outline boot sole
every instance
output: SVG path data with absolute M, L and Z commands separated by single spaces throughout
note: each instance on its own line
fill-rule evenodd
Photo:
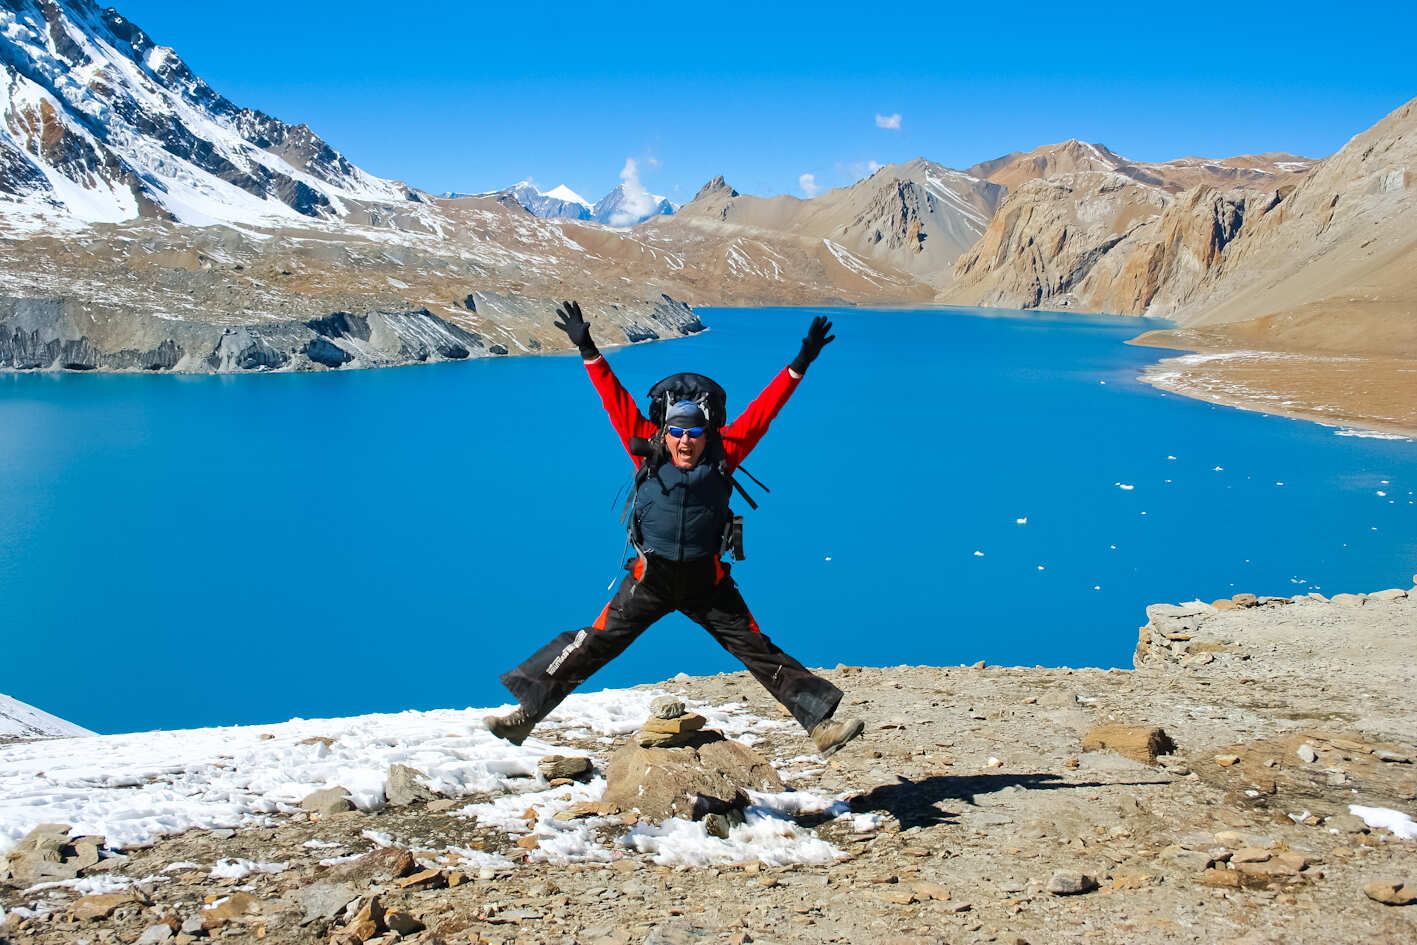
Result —
M 842 738 L 818 752 L 823 759 L 828 758 L 835 754 L 848 743 L 861 735 L 864 731 L 864 721 L 858 719 Z

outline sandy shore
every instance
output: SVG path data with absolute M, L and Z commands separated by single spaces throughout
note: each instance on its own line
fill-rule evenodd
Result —
M 1147 332 L 1127 343 L 1190 352 L 1183 356 L 1165 359 L 1145 370 L 1140 379 L 1164 390 L 1218 404 L 1392 436 L 1417 438 L 1417 359 L 1395 357 L 1355 356 L 1240 348 L 1218 337 L 1210 339 L 1200 332 Z

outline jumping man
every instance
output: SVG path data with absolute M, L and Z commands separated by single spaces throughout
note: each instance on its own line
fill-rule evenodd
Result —
M 726 425 L 703 398 L 675 400 L 650 413 L 663 418 L 659 425 L 644 416 L 595 346 L 577 301 L 558 307 L 556 324 L 579 349 L 588 372 L 615 429 L 637 467 L 629 532 L 639 559 L 592 626 L 558 635 L 515 669 L 499 677 L 520 704 L 509 716 L 487 718 L 487 729 L 518 746 L 562 700 L 660 618 L 677 609 L 704 628 L 744 665 L 807 731 L 823 757 L 831 755 L 864 730 L 861 720 L 832 718 L 843 694 L 836 686 L 812 673 L 762 634 L 721 557 L 730 521 L 731 474 L 754 448 L 824 346 L 834 340 L 827 318 L 815 317 L 797 355 L 737 419 Z

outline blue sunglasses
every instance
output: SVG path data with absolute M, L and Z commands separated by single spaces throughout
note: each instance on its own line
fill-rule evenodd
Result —
M 672 436 L 677 438 L 681 438 L 686 436 L 690 439 L 697 439 L 704 434 L 704 428 L 700 427 L 686 428 L 671 426 L 667 428 L 667 433 Z

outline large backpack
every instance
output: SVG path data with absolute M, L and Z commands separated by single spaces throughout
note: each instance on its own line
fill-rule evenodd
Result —
M 716 432 L 726 424 L 726 394 L 723 388 L 711 379 L 699 374 L 686 372 L 670 376 L 656 383 L 649 391 L 649 420 L 658 428 L 662 427 L 667 410 L 672 404 L 686 400 L 697 403 L 706 415 L 710 429 Z

